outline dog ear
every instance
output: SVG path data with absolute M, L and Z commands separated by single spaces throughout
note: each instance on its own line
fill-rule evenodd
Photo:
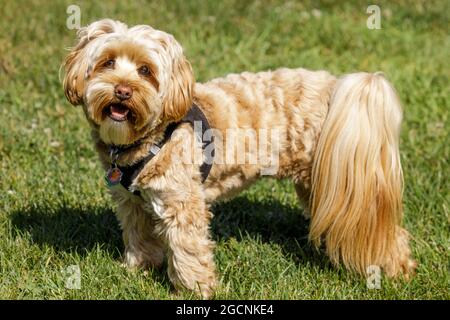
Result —
M 126 30 L 127 26 L 120 22 L 109 19 L 104 19 L 95 22 L 87 26 L 80 29 L 77 34 L 78 40 L 78 44 L 74 47 L 71 50 L 64 60 L 63 65 L 65 72 L 63 83 L 65 94 L 69 102 L 74 105 L 79 105 L 83 103 L 83 95 L 85 82 L 89 75 L 91 67 L 89 63 L 87 52 L 87 45 L 104 34 L 112 33 L 121 30 Z
M 64 65 L 65 73 L 63 83 L 65 95 L 69 102 L 75 106 L 82 103 L 82 94 L 84 90 L 84 82 L 87 71 L 87 62 L 83 54 L 83 49 L 85 44 L 83 40 L 83 43 L 81 42 L 75 47 L 72 50 L 66 57 L 64 61 Z
M 177 58 L 175 59 L 172 70 L 166 95 L 163 104 L 163 118 L 167 121 L 177 121 L 183 118 L 190 108 L 192 104 L 193 95 L 194 77 L 191 66 L 188 60 L 182 54 Z

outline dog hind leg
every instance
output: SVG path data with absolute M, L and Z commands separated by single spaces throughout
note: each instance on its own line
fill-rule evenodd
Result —
M 294 183 L 295 190 L 299 200 L 300 204 L 301 205 L 303 209 L 302 214 L 305 219 L 310 219 L 310 215 L 309 202 L 310 191 L 306 189 L 302 183 Z

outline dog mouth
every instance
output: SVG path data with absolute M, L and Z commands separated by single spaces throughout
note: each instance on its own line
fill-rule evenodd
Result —
M 105 111 L 108 117 L 115 121 L 120 122 L 128 120 L 128 119 L 131 114 L 130 109 L 125 105 L 121 103 L 114 103 L 112 104 L 111 104 L 105 108 Z

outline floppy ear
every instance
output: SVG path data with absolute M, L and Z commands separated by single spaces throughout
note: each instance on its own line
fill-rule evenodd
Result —
M 82 103 L 82 94 L 84 90 L 84 83 L 87 71 L 87 60 L 84 56 L 83 51 L 85 43 L 80 42 L 77 46 L 73 48 L 71 52 L 67 55 L 64 61 L 64 65 L 65 73 L 63 83 L 65 93 L 66 97 L 70 103 L 74 105 L 78 105 Z
M 65 94 L 69 102 L 74 105 L 78 105 L 83 103 L 83 95 L 85 82 L 89 75 L 90 69 L 88 58 L 86 50 L 88 44 L 99 37 L 105 34 L 115 32 L 121 30 L 126 30 L 127 26 L 120 22 L 109 19 L 104 19 L 95 22 L 87 26 L 80 29 L 77 34 L 78 39 L 78 43 L 65 58 L 63 65 L 65 72 L 63 83 Z
M 191 66 L 188 60 L 182 54 L 174 61 L 166 95 L 163 104 L 163 118 L 167 121 L 177 121 L 183 118 L 190 108 L 192 104 L 193 94 L 194 78 Z

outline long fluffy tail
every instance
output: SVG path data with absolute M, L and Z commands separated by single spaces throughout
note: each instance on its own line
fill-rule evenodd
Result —
M 402 216 L 402 172 L 399 153 L 399 134 L 402 115 L 402 110 L 397 95 L 392 87 L 382 74 L 355 73 L 347 75 L 338 80 L 331 101 L 328 114 L 321 132 L 314 160 L 312 173 L 311 216 L 310 239 L 317 246 L 324 240 L 328 255 L 334 263 L 343 263 L 347 268 L 365 274 L 369 265 L 388 266 L 392 273 L 397 273 L 398 266 L 393 265 L 398 247 L 399 226 Z

